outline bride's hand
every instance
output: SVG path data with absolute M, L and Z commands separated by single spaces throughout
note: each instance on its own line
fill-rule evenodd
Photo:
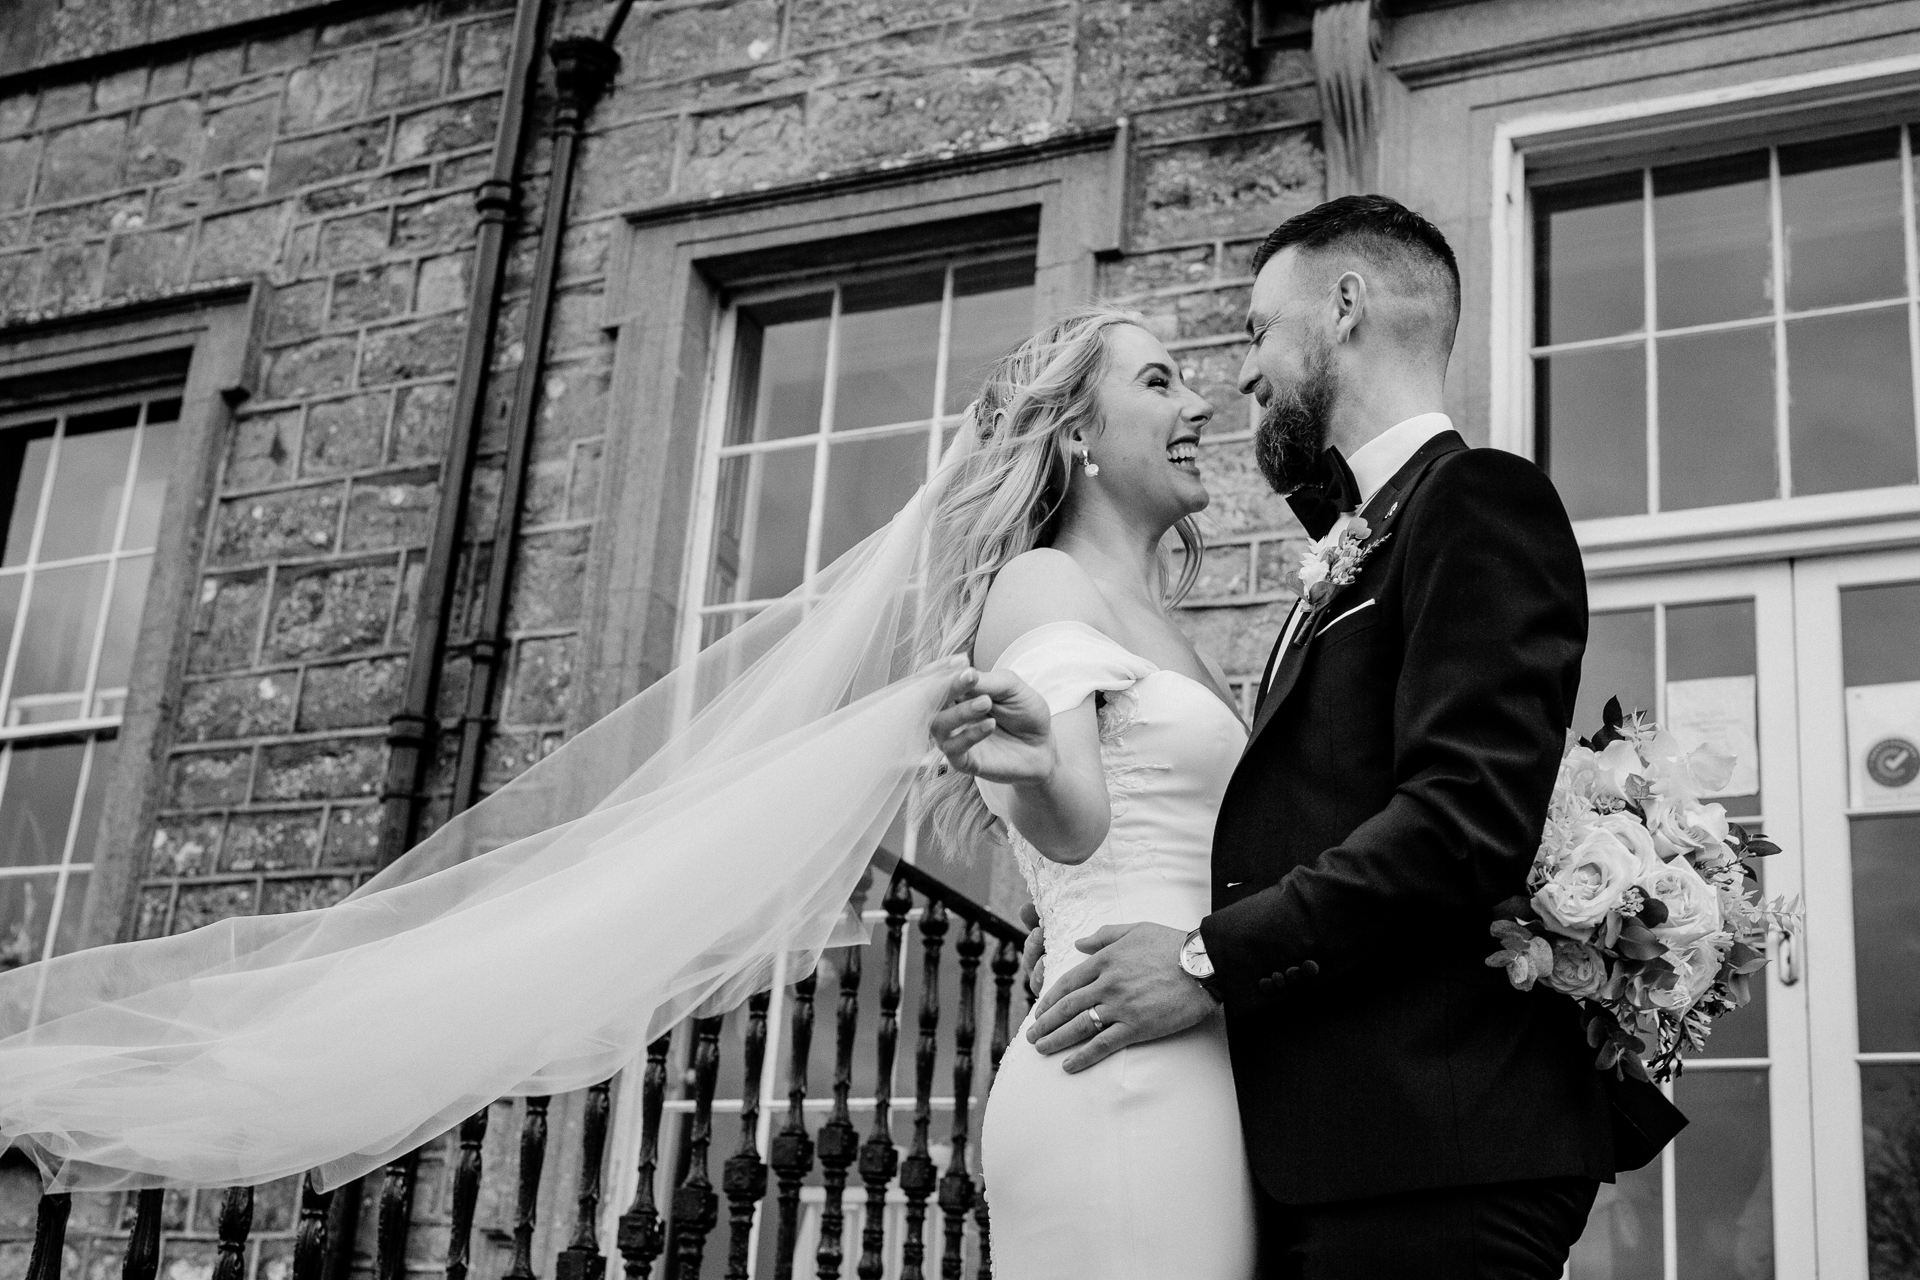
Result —
M 1029 786 L 1047 781 L 1058 764 L 1050 710 L 1045 700 L 1010 671 L 981 672 L 970 668 L 957 672 L 949 682 L 944 704 L 930 721 L 930 736 L 955 770 L 992 782 Z

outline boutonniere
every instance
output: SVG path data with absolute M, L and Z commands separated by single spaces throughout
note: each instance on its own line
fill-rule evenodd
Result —
M 1339 590 L 1352 582 L 1366 559 L 1390 534 L 1370 543 L 1371 528 L 1365 519 L 1356 515 L 1343 518 L 1322 538 L 1312 543 L 1298 571 L 1302 600 L 1308 613 L 1296 631 L 1296 643 L 1304 643 L 1311 635 L 1318 616 Z

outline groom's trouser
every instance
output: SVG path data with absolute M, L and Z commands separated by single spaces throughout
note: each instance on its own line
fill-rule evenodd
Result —
M 1259 1280 L 1381 1280 L 1404 1277 L 1426 1280 L 1560 1280 L 1571 1248 L 1581 1235 L 1599 1184 L 1591 1178 L 1566 1177 L 1411 1192 L 1366 1199 L 1311 1205 L 1283 1205 L 1259 1191 Z

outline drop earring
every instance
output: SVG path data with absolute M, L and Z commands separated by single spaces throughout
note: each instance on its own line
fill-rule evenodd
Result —
M 1099 474 L 1099 466 L 1092 461 L 1090 455 L 1090 448 L 1082 445 L 1081 453 L 1084 474 L 1088 477 L 1093 477 Z

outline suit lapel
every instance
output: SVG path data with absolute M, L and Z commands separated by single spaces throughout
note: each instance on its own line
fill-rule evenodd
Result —
M 1456 431 L 1446 431 L 1428 441 L 1372 499 L 1360 513 L 1372 529 L 1368 544 L 1376 546 L 1385 539 L 1410 494 L 1434 462 L 1448 454 L 1468 448 Z M 1305 666 L 1312 648 L 1313 633 L 1302 643 L 1291 643 L 1292 624 L 1283 628 L 1282 637 L 1268 663 L 1269 678 L 1263 678 L 1263 694 L 1257 705 L 1255 720 L 1248 739 L 1249 751 L 1289 696 Z M 1298 625 L 1318 628 L 1323 618 L 1336 616 L 1333 608 L 1346 588 L 1331 597 L 1318 615 L 1301 619 Z M 1289 624 L 1302 608 L 1297 601 L 1294 613 L 1289 615 Z

